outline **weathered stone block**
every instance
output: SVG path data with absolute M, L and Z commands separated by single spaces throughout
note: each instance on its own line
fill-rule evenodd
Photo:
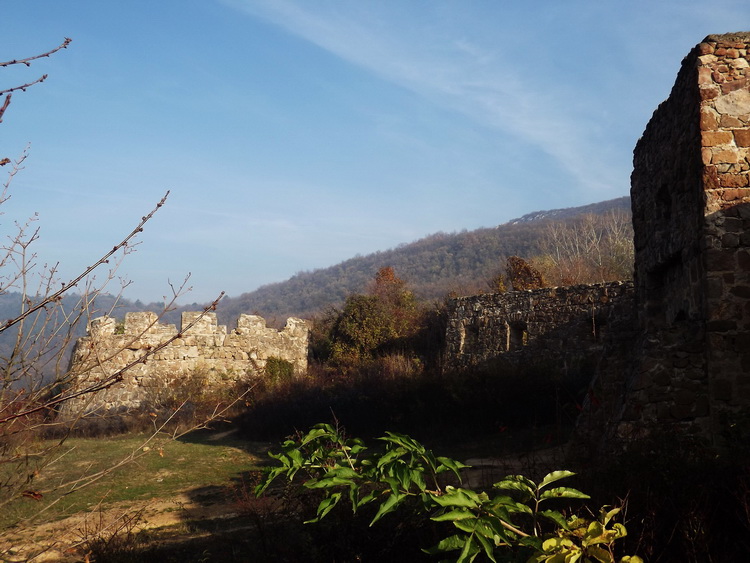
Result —
M 714 400 L 729 402 L 732 398 L 732 385 L 730 381 L 725 379 L 715 379 L 711 385 L 711 393 Z
M 719 178 L 720 186 L 727 188 L 742 188 L 748 186 L 748 176 L 745 174 L 722 174 Z M 742 191 L 731 191 L 731 200 L 740 199 L 748 196 L 749 194 Z M 729 200 L 730 198 L 723 198 Z
M 750 129 L 747 128 L 743 129 L 736 129 L 732 130 L 734 138 L 735 144 L 739 147 L 750 147 Z
M 701 136 L 702 145 L 705 147 L 712 147 L 731 144 L 734 138 L 732 132 L 728 131 L 704 131 Z
M 705 253 L 706 268 L 710 271 L 725 271 L 733 270 L 735 265 L 735 256 L 733 252 L 725 250 L 714 249 L 708 249 Z

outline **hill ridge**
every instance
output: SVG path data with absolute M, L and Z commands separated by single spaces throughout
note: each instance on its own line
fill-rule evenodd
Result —
M 270 324 L 281 324 L 289 316 L 309 318 L 329 308 L 339 306 L 350 294 L 364 291 L 380 267 L 391 266 L 420 299 L 437 300 L 452 292 L 460 294 L 474 293 L 487 289 L 487 281 L 500 270 L 506 257 L 511 255 L 530 256 L 538 251 L 544 225 L 552 221 L 568 221 L 585 214 L 604 214 L 615 209 L 630 213 L 630 197 L 622 197 L 582 206 L 533 212 L 496 226 L 450 233 L 437 232 L 409 243 L 405 243 L 391 249 L 353 257 L 331 266 L 300 272 L 284 281 L 267 284 L 237 297 L 224 297 L 217 310 L 220 322 L 229 323 L 243 312 L 252 312 L 267 318 Z

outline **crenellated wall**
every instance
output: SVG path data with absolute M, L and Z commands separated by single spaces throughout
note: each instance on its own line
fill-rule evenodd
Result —
M 217 325 L 216 313 L 206 313 L 201 319 L 201 313 L 185 312 L 182 316 L 180 330 L 175 325 L 159 323 L 157 314 L 150 312 L 126 313 L 124 324 L 118 326 L 116 319 L 106 316 L 91 320 L 87 336 L 78 340 L 71 359 L 70 371 L 78 388 L 103 380 L 170 338 L 177 337 L 165 347 L 149 356 L 145 362 L 136 364 L 124 373 L 122 381 L 104 391 L 66 405 L 66 409 L 73 413 L 80 412 L 82 401 L 86 402 L 84 411 L 116 412 L 139 407 L 159 388 L 177 388 L 190 377 L 200 377 L 202 385 L 214 389 L 230 386 L 235 383 L 261 374 L 268 358 L 279 358 L 292 363 L 296 374 L 303 374 L 307 368 L 309 328 L 305 320 L 289 318 L 283 331 L 267 328 L 264 318 L 253 315 L 240 315 L 235 329 L 229 332 L 224 325 Z

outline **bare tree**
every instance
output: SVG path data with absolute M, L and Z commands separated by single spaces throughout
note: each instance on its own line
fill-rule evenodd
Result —
M 544 253 L 533 261 L 537 268 L 541 270 L 548 281 L 556 285 L 570 285 L 580 283 L 595 283 L 618 280 L 631 279 L 634 259 L 632 224 L 625 213 L 615 211 L 602 215 L 594 215 L 588 214 L 571 223 L 555 222 L 548 225 L 543 241 Z
M 18 308 L 11 318 L 0 322 L 0 507 L 23 497 L 45 500 L 51 491 L 38 487 L 39 476 L 64 454 L 66 439 L 84 415 L 83 411 L 64 418 L 55 416 L 60 407 L 82 397 L 93 396 L 119 383 L 128 369 L 164 348 L 180 335 L 167 339 L 143 353 L 134 361 L 93 382 L 75 385 L 82 374 L 69 372 L 67 360 L 70 346 L 91 319 L 114 312 L 129 281 L 119 278 L 118 271 L 124 259 L 135 250 L 137 238 L 167 200 L 168 191 L 122 240 L 105 250 L 99 258 L 72 279 L 60 279 L 58 264 L 42 264 L 34 252 L 34 245 L 41 235 L 35 217 L 14 224 L 13 231 L 0 245 L 0 297 L 17 300 Z M 72 482 L 55 484 L 68 494 L 107 475 L 117 468 L 144 453 L 140 445 L 123 459 L 113 460 L 107 469 L 83 476 Z M 12 181 L 23 167 L 27 154 L 27 149 L 16 159 L 3 158 L 0 165 L 9 166 L 0 197 L 0 206 L 9 199 Z M 0 96 L 5 96 L 0 111 L 0 121 L 11 103 L 12 95 L 44 81 L 45 75 L 28 83 L 0 90 Z M 174 308 L 177 299 L 188 290 L 189 274 L 181 284 L 170 286 L 170 295 L 164 299 L 162 314 Z M 29 64 L 42 57 L 47 57 L 69 46 L 71 39 L 65 39 L 59 46 L 40 55 L 0 63 L 0 67 Z M 205 420 L 195 421 L 195 426 L 203 425 L 210 419 L 221 416 L 229 406 L 225 403 L 215 409 Z M 223 295 L 223 291 L 202 313 L 214 310 Z M 201 317 L 182 329 L 188 331 Z M 107 358 L 102 358 L 99 367 L 106 364 Z M 54 434 L 55 440 L 42 439 Z

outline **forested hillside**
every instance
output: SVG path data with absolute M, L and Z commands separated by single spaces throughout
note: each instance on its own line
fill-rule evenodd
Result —
M 348 295 L 365 290 L 380 267 L 389 266 L 406 282 L 418 298 L 428 300 L 440 299 L 451 293 L 466 294 L 489 290 L 491 279 L 504 269 L 506 258 L 512 255 L 529 258 L 542 254 L 543 239 L 550 223 L 570 223 L 587 214 L 602 215 L 615 211 L 630 215 L 630 197 L 624 197 L 582 207 L 536 212 L 495 227 L 455 233 L 438 233 L 396 248 L 350 259 L 333 266 L 312 271 L 298 273 L 287 281 L 266 285 L 252 292 L 224 299 L 218 307 L 220 322 L 231 324 L 240 313 L 256 313 L 265 317 L 272 323 L 282 322 L 289 316 L 310 317 L 332 306 L 339 306 Z
M 350 259 L 330 267 L 299 273 L 285 281 L 264 286 L 254 291 L 223 299 L 217 311 L 220 323 L 232 326 L 240 312 L 261 314 L 272 324 L 283 323 L 288 316 L 309 318 L 331 307 L 340 305 L 350 294 L 365 291 L 380 268 L 388 265 L 406 282 L 417 298 L 424 300 L 439 300 L 450 294 L 468 294 L 490 290 L 492 279 L 505 268 L 505 260 L 512 255 L 529 258 L 541 255 L 544 239 L 551 224 L 571 224 L 587 214 L 600 216 L 615 211 L 630 215 L 630 198 L 624 197 L 581 207 L 535 212 L 495 227 L 455 233 L 437 233 L 396 248 Z M 109 313 L 121 319 L 126 312 L 150 310 L 161 313 L 163 304 L 145 304 L 102 294 L 92 306 L 91 317 Z M 0 319 L 13 318 L 20 309 L 20 293 L 0 294 Z M 194 303 L 166 313 L 163 322 L 178 323 L 181 310 L 197 311 L 204 305 Z M 70 311 L 74 309 L 80 296 L 72 294 L 66 297 Z M 0 352 L 11 346 L 12 336 L 0 340 Z M 85 329 L 85 322 L 78 331 Z

